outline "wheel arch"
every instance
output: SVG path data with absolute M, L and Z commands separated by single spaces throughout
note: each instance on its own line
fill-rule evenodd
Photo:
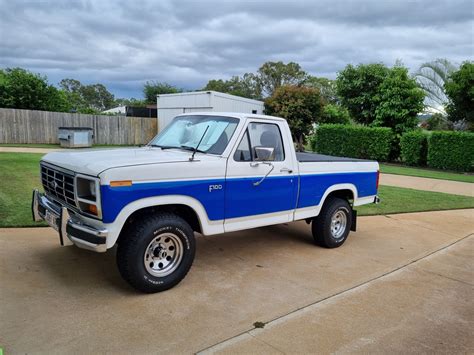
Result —
M 337 184 L 328 188 L 321 199 L 319 206 L 322 207 L 329 197 L 336 197 L 346 199 L 349 203 L 351 199 L 353 202 L 358 198 L 357 189 L 354 184 Z
M 107 248 L 113 247 L 121 235 L 127 224 L 141 215 L 149 213 L 166 212 L 172 212 L 179 216 L 188 222 L 194 231 L 207 235 L 221 233 L 223 232 L 223 221 L 210 221 L 203 205 L 197 200 L 189 196 L 175 195 L 170 195 L 166 196 L 162 196 L 142 199 L 132 202 L 124 207 L 113 222 L 106 225 L 109 231 L 109 235 L 107 239 Z
M 304 207 L 295 211 L 294 218 L 296 220 L 304 220 L 310 221 L 310 219 L 318 216 L 324 204 L 330 196 L 345 198 L 350 202 L 350 200 L 355 201 L 358 199 L 357 187 L 354 184 L 346 183 L 343 184 L 337 184 L 333 185 L 326 189 L 318 204 L 313 206 Z

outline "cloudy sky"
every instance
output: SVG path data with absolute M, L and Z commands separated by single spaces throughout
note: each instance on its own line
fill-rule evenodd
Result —
M 406 1 L 384 0 L 297 0 L 285 1 L 211 0 L 193 1 L 167 0 L 145 1 L 98 0 L 94 1 L 0 0 L 0 67 L 22 67 L 48 76 L 50 82 L 56 83 L 63 78 L 74 78 L 86 83 L 102 82 L 118 97 L 141 97 L 142 84 L 148 80 L 164 81 L 186 89 L 195 89 L 204 86 L 209 79 L 224 78 L 256 71 L 261 64 L 267 61 L 296 61 L 310 74 L 333 78 L 348 63 L 382 62 L 391 66 L 398 58 L 413 71 L 422 63 L 441 57 L 457 63 L 474 58 L 474 2 L 470 0 L 416 0 Z

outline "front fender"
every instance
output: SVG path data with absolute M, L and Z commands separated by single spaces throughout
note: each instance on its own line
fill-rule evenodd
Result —
M 193 209 L 198 216 L 202 232 L 205 235 L 224 233 L 223 220 L 211 221 L 208 217 L 207 213 L 203 205 L 196 199 L 188 196 L 180 195 L 167 195 L 165 196 L 159 196 L 140 199 L 127 204 L 120 212 L 112 223 L 105 224 L 105 225 L 109 231 L 109 235 L 107 239 L 107 248 L 110 248 L 114 246 L 127 219 L 135 212 L 145 208 L 152 207 L 178 204 L 187 206 Z

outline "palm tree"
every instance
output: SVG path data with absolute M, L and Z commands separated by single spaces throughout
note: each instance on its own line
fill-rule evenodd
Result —
M 422 64 L 414 76 L 420 86 L 426 92 L 425 104 L 430 110 L 432 112 L 436 113 L 436 112 L 440 113 L 444 116 L 446 116 L 445 107 L 448 101 L 444 87 L 445 84 L 451 74 L 457 69 L 456 66 L 451 63 L 446 59 L 436 59 L 436 60 Z

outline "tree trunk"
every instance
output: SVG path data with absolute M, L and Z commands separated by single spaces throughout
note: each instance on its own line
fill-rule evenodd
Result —
M 297 143 L 298 150 L 299 152 L 303 152 L 304 150 L 304 139 L 303 134 L 299 134 L 298 136 Z

